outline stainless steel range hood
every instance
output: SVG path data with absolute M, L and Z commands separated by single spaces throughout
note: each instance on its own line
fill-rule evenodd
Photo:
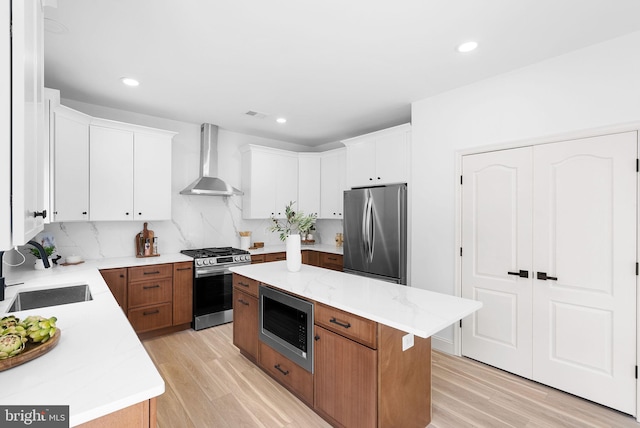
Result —
M 201 127 L 200 170 L 200 177 L 179 193 L 185 195 L 220 196 L 242 195 L 243 192 L 233 187 L 221 179 L 217 177 L 218 173 L 218 153 L 217 149 L 218 141 L 218 126 L 212 124 L 204 123 Z

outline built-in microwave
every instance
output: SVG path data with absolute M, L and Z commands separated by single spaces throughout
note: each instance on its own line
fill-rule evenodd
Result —
M 309 372 L 313 372 L 313 303 L 265 286 L 259 286 L 259 339 Z

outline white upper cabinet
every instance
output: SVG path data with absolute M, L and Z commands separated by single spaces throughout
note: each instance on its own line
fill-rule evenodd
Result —
M 253 145 L 249 145 L 242 148 L 242 189 L 244 193 L 243 200 L 243 219 L 261 219 L 273 217 L 284 218 L 285 214 L 285 207 L 292 201 L 296 201 L 298 196 L 298 157 L 296 153 Z
M 51 217 L 53 222 L 74 221 L 89 221 L 89 125 L 92 117 L 63 106 L 58 106 L 53 111 L 53 127 L 50 152 L 52 156 L 51 176 L 52 188 L 50 205 L 52 213 Z
M 11 17 L 11 2 L 0 2 L 0 27 L 4 36 L 0 37 L 0 53 L 3 65 L 0 69 L 0 251 L 8 250 L 12 247 L 11 226 L 11 107 L 11 39 L 10 35 Z
M 44 96 L 44 50 L 43 27 L 44 20 L 42 4 L 39 0 L 11 1 L 11 39 L 8 25 L 4 24 L 5 36 L 11 40 L 11 54 L 5 64 L 11 64 L 10 80 L 11 84 L 11 190 L 12 194 L 11 203 L 12 218 L 11 223 L 11 245 L 23 245 L 43 229 L 46 208 L 44 204 L 45 198 L 44 178 L 46 155 L 45 147 Z M 7 235 L 5 229 L 0 235 L 6 248 Z
M 411 136 L 411 124 L 402 125 L 342 141 L 347 148 L 347 188 L 362 187 L 398 183 L 407 183 L 409 179 L 409 159 Z
M 327 219 L 343 219 L 343 192 L 347 189 L 346 182 L 346 149 L 342 148 L 321 153 L 321 190 L 320 194 L 321 202 L 320 218 Z
M 171 151 L 172 135 L 136 133 L 134 135 L 134 220 L 164 220 L 171 219 Z
M 298 153 L 298 188 L 297 209 L 308 215 L 313 214 L 320 215 L 320 200 L 321 178 L 321 157 L 320 153 Z
M 133 132 L 129 131 L 91 125 L 90 131 L 90 221 L 132 220 L 133 214 Z
M 94 221 L 135 220 L 171 220 L 171 139 L 175 134 L 171 132 L 98 119 L 94 119 L 90 127 L 89 172 L 90 177 L 89 206 L 89 220 Z

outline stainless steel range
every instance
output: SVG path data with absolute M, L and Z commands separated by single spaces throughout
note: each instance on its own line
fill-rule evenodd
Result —
M 199 330 L 233 321 L 232 273 L 228 269 L 232 266 L 251 264 L 251 257 L 248 251 L 229 247 L 219 247 L 180 251 L 184 254 L 194 258 L 193 320 L 192 328 Z

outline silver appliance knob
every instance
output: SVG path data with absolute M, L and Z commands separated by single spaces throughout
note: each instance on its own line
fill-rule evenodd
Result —
M 245 255 L 244 258 L 245 261 L 249 261 L 251 260 L 251 256 L 249 255 Z
M 196 266 L 201 266 L 203 264 L 202 260 L 196 260 Z

